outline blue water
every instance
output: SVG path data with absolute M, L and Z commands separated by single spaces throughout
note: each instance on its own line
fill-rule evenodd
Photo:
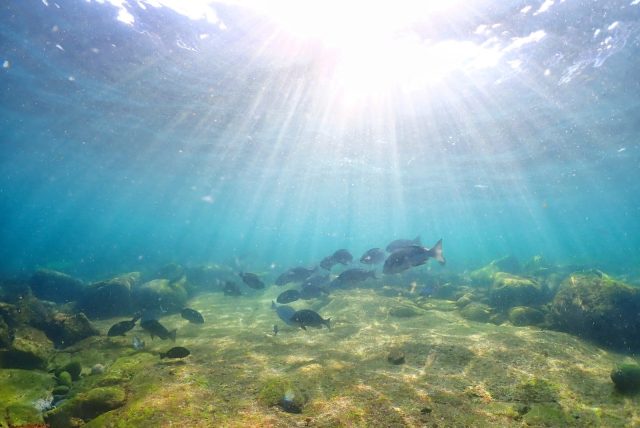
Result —
M 464 63 L 445 70 L 435 81 L 407 89 L 401 80 L 381 90 L 372 86 L 352 97 L 335 82 L 340 56 L 317 40 L 302 41 L 278 28 L 278 21 L 242 5 L 211 3 L 218 19 L 193 19 L 168 7 L 154 7 L 143 1 L 126 7 L 134 22 L 118 20 L 119 9 L 109 2 L 14 0 L 0 5 L 0 172 L 0 274 L 21 275 L 43 265 L 91 279 L 175 261 L 187 264 L 217 262 L 248 270 L 277 272 L 294 264 L 313 264 L 340 247 L 356 254 L 398 238 L 421 236 L 425 246 L 443 238 L 448 270 L 467 271 L 509 253 L 524 260 L 538 253 L 559 264 L 584 264 L 616 273 L 638 274 L 640 250 L 640 5 L 627 1 L 555 1 L 545 10 L 541 1 L 484 1 L 458 8 L 454 14 L 413 23 L 402 31 L 423 43 L 464 42 L 498 55 L 488 67 Z M 439 58 L 425 56 L 426 70 L 439 69 Z M 370 73 L 360 70 L 363 82 Z

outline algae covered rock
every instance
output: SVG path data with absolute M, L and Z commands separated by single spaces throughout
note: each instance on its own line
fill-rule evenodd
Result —
M 48 409 L 51 405 L 51 396 L 49 392 L 53 386 L 53 377 L 48 373 L 37 371 L 17 369 L 2 369 L 0 373 L 0 426 L 7 427 L 45 426 L 41 411 Z
M 472 321 L 481 322 L 489 322 L 491 318 L 492 314 L 492 309 L 488 305 L 480 303 L 473 302 L 468 304 L 460 310 L 460 315 L 464 318 Z
M 5 321 L 1 316 L 0 319 L 0 348 L 5 348 L 10 347 L 12 343 L 15 336 L 15 332 Z
M 640 366 L 636 364 L 622 364 L 611 372 L 610 376 L 615 386 L 616 390 L 624 394 L 632 394 L 640 392 Z
M 259 389 L 258 394 L 258 399 L 260 403 L 266 406 L 278 406 L 283 410 L 290 413 L 301 413 L 304 406 L 307 400 L 305 395 L 295 386 L 293 382 L 288 379 L 281 377 L 274 377 L 265 380 Z
M 136 307 L 144 309 L 154 310 L 162 308 L 169 311 L 174 311 L 182 309 L 185 305 L 187 300 L 187 292 L 185 286 L 184 281 L 172 282 L 167 279 L 156 279 L 133 287 L 132 294 Z
M 77 300 L 82 294 L 84 286 L 83 282 L 64 273 L 46 269 L 39 269 L 31 277 L 29 284 L 34 295 L 40 299 L 52 301 L 59 303 L 64 303 Z
M 513 325 L 518 326 L 531 326 L 540 325 L 544 323 L 545 318 L 544 313 L 536 309 L 524 306 L 513 307 L 509 312 L 509 320 Z
M 140 283 L 141 274 L 138 272 L 132 272 L 104 281 L 102 281 L 89 285 L 86 289 L 82 298 L 79 303 L 79 308 L 90 317 L 101 318 L 106 318 L 124 315 L 129 315 L 132 311 L 132 299 L 131 292 L 133 287 Z
M 492 306 L 502 309 L 506 309 L 517 306 L 529 306 L 543 303 L 547 297 L 546 288 L 534 280 L 529 278 L 525 278 L 503 272 L 499 272 L 495 274 L 493 283 L 491 287 L 489 296 Z
M 0 367 L 5 368 L 34 369 L 46 369 L 47 363 L 54 352 L 54 348 L 53 344 L 42 331 L 36 329 L 28 326 L 19 326 L 15 332 L 15 338 L 9 348 L 0 351 Z
M 69 427 L 78 426 L 106 412 L 120 407 L 126 403 L 126 396 L 125 392 L 122 388 L 114 386 L 96 388 L 84 393 L 80 393 L 66 401 L 61 405 L 45 414 L 45 420 L 52 428 L 61 427 Z
M 514 274 L 519 274 L 521 271 L 521 267 L 519 261 L 513 256 L 507 256 L 500 259 L 495 260 L 483 267 L 473 271 L 469 275 L 472 282 L 477 285 L 486 286 L 490 285 L 494 282 L 495 276 L 498 272 L 502 272 Z
M 75 314 L 57 313 L 53 315 L 50 323 L 43 328 L 49 338 L 54 341 L 56 347 L 66 347 L 88 337 L 101 334 L 91 323 L 87 317 L 82 313 Z
M 180 265 L 176 263 L 170 263 L 160 268 L 155 274 L 155 278 L 162 278 L 167 279 L 171 282 L 175 282 L 180 280 L 185 274 L 185 269 Z
M 640 350 L 640 290 L 601 274 L 591 273 L 574 273 L 564 281 L 550 305 L 550 320 L 553 328 L 578 335 L 595 341 L 602 345 L 625 350 Z
M 73 381 L 79 380 L 82 371 L 82 367 L 80 362 L 76 361 L 70 361 L 70 362 L 59 368 L 55 370 L 55 374 L 57 375 L 62 372 L 68 372 L 71 377 Z

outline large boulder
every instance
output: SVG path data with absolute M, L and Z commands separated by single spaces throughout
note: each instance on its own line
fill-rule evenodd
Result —
M 93 326 L 87 317 L 82 312 L 77 314 L 57 313 L 53 315 L 50 323 L 44 327 L 44 331 L 57 347 L 62 348 L 69 346 L 81 340 L 91 336 L 95 336 L 100 334 L 99 330 Z
M 473 271 L 469 275 L 470 279 L 475 285 L 484 286 L 488 286 L 492 284 L 495 278 L 495 275 L 500 272 L 504 272 L 514 274 L 519 274 L 521 271 L 521 267 L 519 261 L 513 256 L 506 256 L 502 258 L 495 260 L 483 267 Z
M 113 410 L 125 404 L 126 400 L 126 393 L 122 388 L 114 386 L 99 387 L 76 395 L 59 406 L 45 414 L 45 420 L 52 428 L 63 427 L 65 428 L 84 425 L 87 422 L 108 411 Z
M 90 285 L 86 288 L 83 296 L 79 303 L 79 308 L 91 318 L 108 318 L 131 314 L 133 305 L 132 306 L 131 289 L 140 282 L 141 274 L 138 272 L 132 272 L 105 281 L 101 281 Z
M 491 286 L 489 296 L 492 306 L 501 309 L 506 309 L 518 306 L 533 306 L 543 303 L 548 297 L 548 292 L 545 286 L 532 279 L 518 276 L 503 272 L 499 272 L 494 275 L 494 280 Z
M 77 300 L 81 296 L 84 286 L 83 282 L 68 275 L 60 272 L 46 269 L 38 269 L 32 276 L 29 282 L 32 291 L 35 296 L 41 299 L 60 303 L 64 303 Z
M 627 351 L 640 351 L 640 289 L 636 288 L 615 280 L 599 272 L 573 273 L 561 284 L 560 288 L 550 305 L 550 318 L 552 327 L 559 330 L 575 334 L 606 346 Z
M 185 306 L 188 297 L 186 289 L 186 279 L 183 277 L 180 281 L 172 282 L 167 279 L 156 279 L 133 287 L 132 292 L 133 301 L 136 308 L 146 310 L 179 311 Z
M 15 337 L 10 346 L 6 349 L 0 350 L 0 368 L 7 368 L 30 369 L 38 369 L 43 370 L 47 368 L 47 364 L 54 351 L 54 347 L 52 342 L 43 332 L 32 327 L 26 326 L 21 326 L 15 329 Z

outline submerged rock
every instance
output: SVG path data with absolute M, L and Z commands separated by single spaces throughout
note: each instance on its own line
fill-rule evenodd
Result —
M 56 313 L 49 324 L 45 326 L 44 330 L 48 337 L 55 342 L 56 347 L 67 347 L 81 340 L 91 336 L 96 336 L 100 334 L 99 330 L 93 326 L 87 317 L 82 313 L 74 314 L 60 313 Z
M 52 301 L 59 303 L 64 303 L 77 300 L 82 294 L 84 286 L 83 282 L 68 275 L 60 272 L 46 269 L 39 269 L 34 273 L 29 282 L 33 294 L 40 299 Z
M 43 332 L 32 327 L 26 326 L 19 326 L 15 332 L 15 338 L 8 349 L 0 350 L 0 367 L 4 368 L 31 369 L 38 369 L 42 370 L 46 369 L 47 363 L 54 352 L 54 348 L 53 344 Z
M 52 398 L 50 392 L 53 386 L 53 379 L 50 374 L 39 371 L 16 369 L 1 369 L 0 374 L 0 427 L 45 427 L 42 411 L 51 408 Z
M 153 310 L 179 311 L 186 305 L 187 299 L 187 292 L 184 286 L 184 281 L 172 282 L 167 279 L 156 279 L 139 285 L 134 286 L 132 290 L 132 295 L 135 306 L 142 309 Z
M 490 290 L 489 297 L 492 305 L 497 308 L 506 309 L 517 306 L 529 306 L 543 303 L 547 297 L 546 288 L 534 280 L 529 278 L 525 278 L 503 272 L 499 272 L 494 275 L 494 280 Z
M 635 351 L 640 349 L 640 290 L 606 276 L 594 273 L 577 273 L 569 276 L 562 284 L 558 292 L 550 305 L 550 319 L 552 328 L 571 333 L 593 340 L 603 345 L 619 349 Z
M 636 364 L 623 364 L 612 371 L 610 376 L 615 386 L 616 390 L 624 394 L 631 394 L 640 392 L 640 366 Z
M 518 326 L 531 326 L 540 325 L 544 323 L 545 318 L 544 313 L 536 309 L 524 306 L 519 306 L 512 308 L 509 312 L 509 320 L 513 325 Z
M 403 351 L 398 349 L 394 349 L 389 352 L 389 353 L 387 357 L 387 361 L 392 364 L 397 365 L 404 364 L 405 362 L 405 355 Z
M 460 310 L 460 315 L 464 318 L 472 321 L 481 322 L 489 322 L 491 318 L 492 314 L 492 310 L 487 304 L 473 302 L 468 304 Z
M 124 389 L 114 386 L 96 388 L 84 393 L 79 394 L 68 400 L 58 407 L 46 413 L 45 418 L 46 422 L 53 428 L 79 426 L 103 413 L 118 408 L 125 404 L 126 400 L 126 395 Z
M 513 274 L 519 274 L 522 270 L 519 262 L 514 256 L 508 256 L 495 260 L 483 267 L 473 271 L 469 274 L 470 278 L 474 284 L 482 286 L 487 286 L 493 283 L 495 275 L 499 272 L 503 272 Z
M 99 282 L 89 285 L 86 289 L 82 298 L 79 303 L 79 309 L 92 318 L 109 318 L 124 315 L 129 315 L 132 311 L 132 303 L 131 292 L 132 288 L 140 282 L 141 274 L 138 272 L 131 272 L 108 280 Z

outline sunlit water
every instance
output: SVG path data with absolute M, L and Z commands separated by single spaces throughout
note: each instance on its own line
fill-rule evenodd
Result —
M 626 274 L 638 268 L 640 242 L 638 45 L 640 40 L 639 1 L 484 1 L 444 6 L 389 5 L 381 10 L 357 2 L 350 6 L 301 7 L 277 1 L 272 8 L 250 3 L 44 0 L 4 2 L 0 10 L 1 109 L 0 130 L 0 269 L 10 275 L 46 265 L 91 279 L 174 261 L 185 263 L 222 262 L 240 269 L 277 272 L 295 263 L 313 264 L 340 247 L 357 254 L 395 238 L 421 236 L 426 246 L 443 237 L 449 269 L 464 271 L 510 253 L 524 259 L 539 253 L 560 264 L 581 264 Z

